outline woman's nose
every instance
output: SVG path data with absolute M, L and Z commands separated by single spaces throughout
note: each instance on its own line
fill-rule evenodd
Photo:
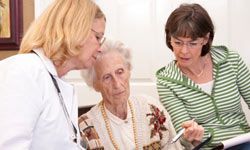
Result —
M 187 53 L 188 52 L 188 48 L 189 48 L 187 44 L 184 44 L 181 49 L 182 54 L 183 53 Z
M 121 81 L 116 77 L 114 77 L 113 80 L 113 85 L 115 88 L 119 88 L 121 84 Z

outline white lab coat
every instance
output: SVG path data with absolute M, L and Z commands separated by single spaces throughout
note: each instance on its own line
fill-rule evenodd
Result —
M 70 134 L 71 132 L 60 104 L 56 90 L 48 71 L 55 77 L 58 83 L 67 109 L 71 119 L 77 128 L 77 101 L 73 87 L 73 86 L 65 82 L 57 76 L 57 73 L 53 64 L 49 59 L 44 56 L 41 49 L 35 50 L 38 55 L 33 53 L 27 54 L 21 54 L 10 57 L 4 60 L 0 61 L 0 150 L 70 150 L 77 149 L 77 145 L 70 138 Z

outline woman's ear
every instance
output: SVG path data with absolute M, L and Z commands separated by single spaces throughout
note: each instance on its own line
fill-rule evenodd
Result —
M 210 34 L 210 32 L 208 32 L 204 38 L 204 42 L 203 45 L 206 45 L 208 42 Z
M 209 31 L 206 35 L 206 38 L 209 39 L 210 33 Z

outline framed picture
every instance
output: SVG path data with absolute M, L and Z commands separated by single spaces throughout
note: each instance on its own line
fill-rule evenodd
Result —
M 22 0 L 0 0 L 0 50 L 17 50 L 19 49 L 20 43 L 23 33 L 23 17 Z

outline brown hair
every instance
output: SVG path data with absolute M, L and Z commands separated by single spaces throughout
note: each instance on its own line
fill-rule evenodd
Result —
M 79 47 L 80 43 L 86 41 L 91 32 L 91 27 L 95 18 L 105 18 L 104 14 L 98 6 L 91 0 L 55 0 L 41 15 L 38 19 L 34 21 L 24 36 L 20 48 L 19 53 L 27 53 L 31 52 L 34 48 L 42 48 L 46 56 L 53 61 L 57 61 L 61 64 L 67 59 L 74 56 L 78 55 L 80 50 Z
M 176 37 L 185 37 L 190 38 L 194 40 L 201 37 L 205 37 L 209 32 L 209 36 L 208 43 L 202 47 L 201 57 L 207 54 L 210 50 L 214 36 L 214 26 L 212 21 L 208 13 L 207 12 L 201 5 L 197 4 L 181 4 L 180 6 L 171 13 L 166 23 L 165 27 L 166 39 L 166 43 L 168 47 L 172 50 L 173 50 L 170 40 L 171 36 Z

